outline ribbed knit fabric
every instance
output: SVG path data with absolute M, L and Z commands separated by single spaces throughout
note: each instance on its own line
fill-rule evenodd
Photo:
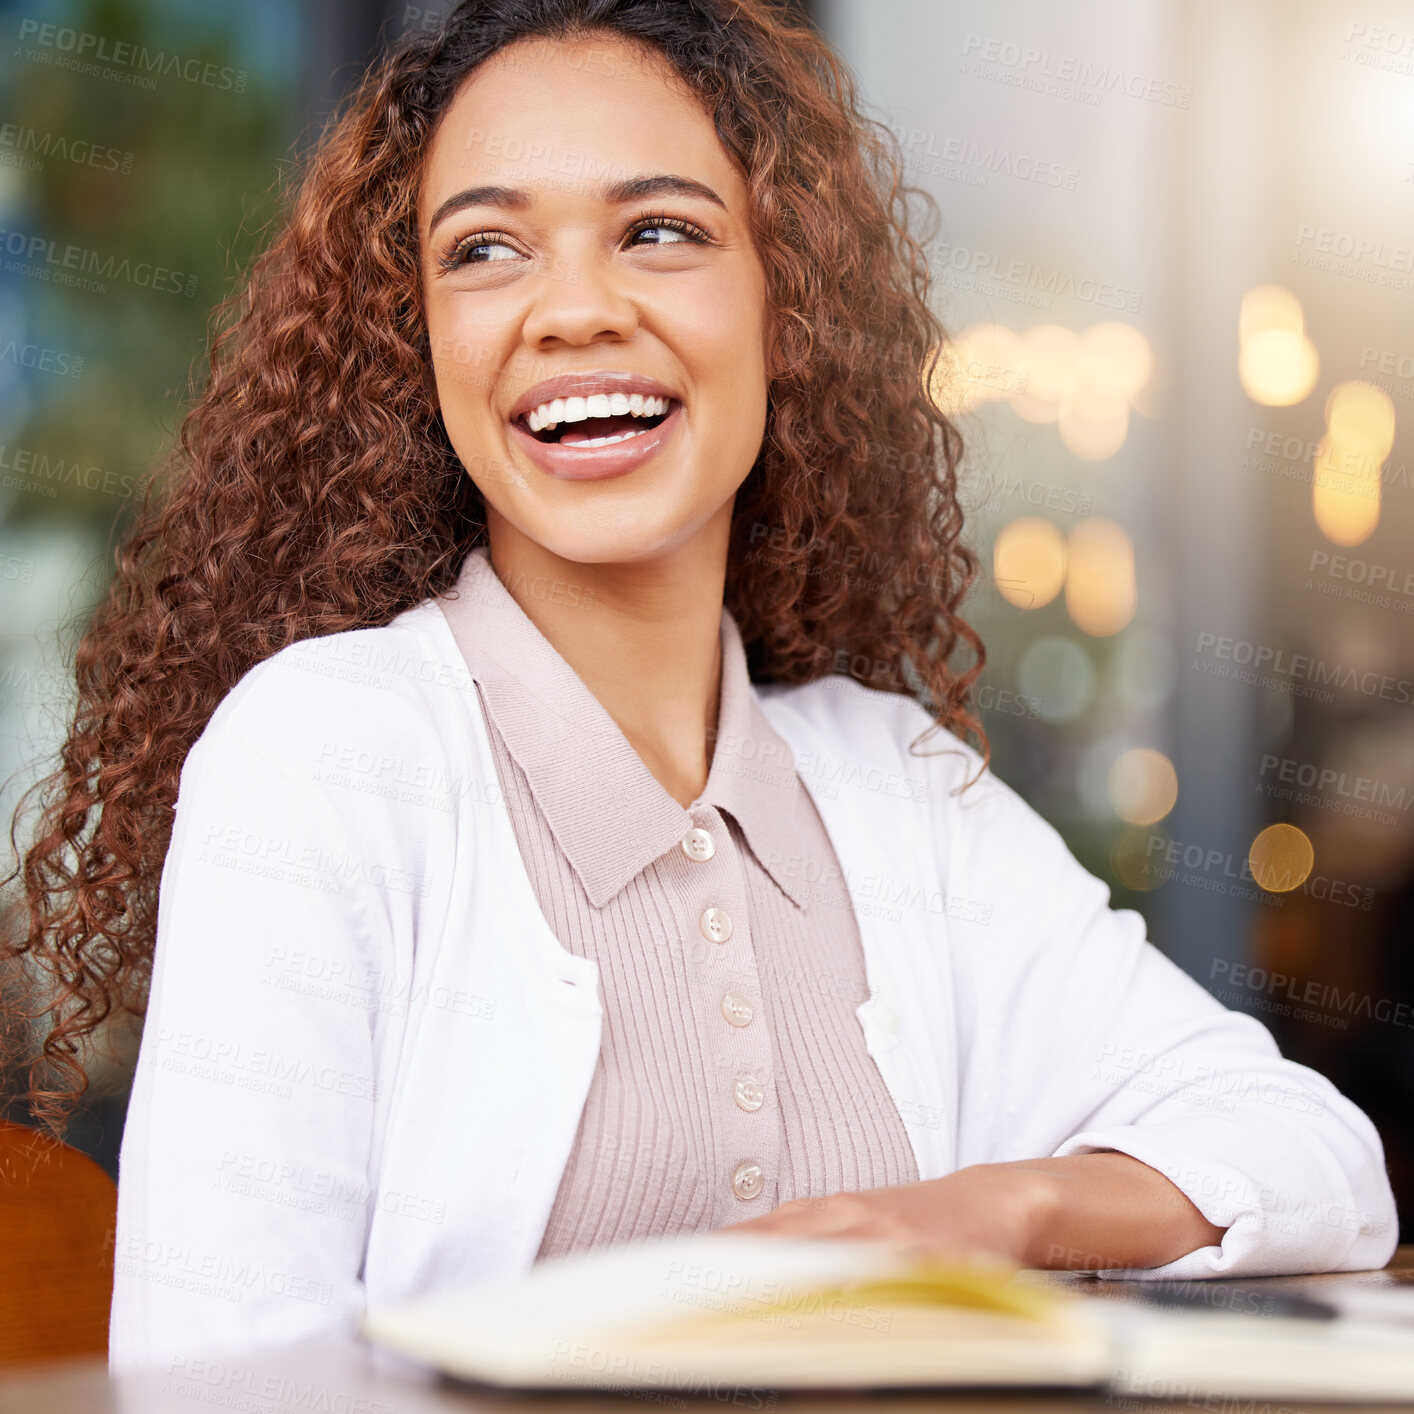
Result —
M 481 550 L 470 553 L 457 588 L 477 612 L 460 614 L 454 629 L 484 705 L 501 789 L 539 906 L 564 948 L 598 963 L 605 1015 L 600 1059 L 538 1256 L 542 1259 L 632 1238 L 715 1229 L 791 1200 L 916 1181 L 917 1168 L 900 1116 L 867 1049 L 855 1009 L 869 995 L 857 925 L 833 847 L 785 744 L 763 715 L 751 687 L 739 631 L 723 609 L 721 694 L 711 767 L 702 795 L 685 811 L 653 777 L 604 708 L 518 605 Z M 712 837 L 711 857 L 693 858 L 679 844 L 694 827 Z M 763 1170 L 759 1192 L 738 1180 L 739 1166 L 755 1162 Z

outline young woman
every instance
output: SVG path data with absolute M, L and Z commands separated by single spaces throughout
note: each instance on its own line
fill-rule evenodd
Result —
M 35 1088 L 41 1112 L 55 1115 L 82 1090 L 79 1046 L 112 1011 L 147 1012 L 121 1156 L 111 1353 L 115 1367 L 353 1329 L 364 1306 L 527 1269 L 538 1258 L 636 1237 L 722 1227 L 887 1237 L 1045 1266 L 1187 1277 L 1380 1266 L 1396 1240 L 1379 1136 L 1357 1107 L 1171 965 L 964 738 L 982 649 L 957 612 L 974 572 L 954 491 L 960 439 L 926 392 L 940 339 L 886 132 L 861 117 L 852 83 L 819 41 L 750 0 L 470 0 L 375 65 L 316 154 L 289 218 L 214 346 L 210 386 L 182 429 L 179 475 L 119 558 L 114 591 L 77 656 L 82 705 L 25 876 L 32 914 L 24 950 L 55 979 L 57 1008 L 44 1055 L 70 1077 Z

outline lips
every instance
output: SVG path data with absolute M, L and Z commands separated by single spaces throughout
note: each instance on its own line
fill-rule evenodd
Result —
M 598 370 L 563 374 L 536 384 L 522 393 L 510 410 L 508 417 L 513 422 L 526 417 L 533 408 L 555 399 L 589 395 L 599 392 L 661 397 L 680 402 L 677 392 L 670 387 L 648 376 L 619 370 Z
M 599 370 L 565 374 L 537 383 L 520 395 L 508 414 L 512 440 L 518 443 L 528 459 L 547 474 L 564 479 L 598 479 L 625 474 L 642 464 L 672 438 L 683 418 L 683 403 L 673 388 L 645 375 L 619 370 Z M 666 414 L 655 412 L 658 405 L 666 405 Z M 532 414 L 541 409 L 533 424 Z

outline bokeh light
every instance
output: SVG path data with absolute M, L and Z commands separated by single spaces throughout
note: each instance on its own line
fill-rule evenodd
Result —
M 1178 790 L 1177 773 L 1168 757 L 1161 752 L 1150 748 L 1133 748 L 1118 757 L 1108 775 L 1108 796 L 1115 813 L 1126 822 L 1136 825 L 1152 825 L 1167 816 L 1176 805 Z
M 1057 423 L 1062 442 L 1076 457 L 1097 462 L 1115 456 L 1127 437 L 1132 401 L 1150 382 L 1154 369 L 1154 353 L 1140 330 L 1118 321 L 1105 321 L 1079 334 L 1061 325 L 1045 324 L 1033 327 L 1021 337 L 1021 361 L 1017 389 L 1006 396 L 1020 417 L 1036 424 Z
M 1148 341 L 1138 329 L 1118 321 L 1109 321 L 1090 327 L 1080 338 L 1081 365 L 1090 371 L 1093 381 L 1127 401 L 1131 401 L 1150 383 L 1154 368 L 1154 356 Z
M 1253 400 L 1267 406 L 1288 406 L 1300 402 L 1312 392 L 1319 375 L 1319 359 L 1314 344 L 1303 333 L 1280 329 L 1272 329 L 1259 332 L 1243 342 L 1239 354 L 1239 377 L 1243 388 Z
M 1073 331 L 1061 325 L 1037 325 L 1022 334 L 1023 384 L 1009 399 L 1012 407 L 1023 419 L 1036 423 L 1052 423 L 1057 420 L 1060 403 L 1072 382 L 1079 359 L 1080 339 Z
M 1344 547 L 1356 546 L 1369 538 L 1380 522 L 1382 486 L 1378 463 L 1372 463 L 1368 455 L 1331 445 L 1328 439 L 1322 439 L 1315 454 L 1312 490 L 1313 513 L 1318 529 L 1332 543 Z
M 1070 535 L 1066 553 L 1065 601 L 1073 622 L 1086 633 L 1099 637 L 1109 636 L 1122 630 L 1133 618 L 1137 605 L 1134 549 L 1130 537 L 1120 525 L 1103 518 L 1096 518 L 1080 524 Z
M 944 413 L 951 417 L 970 411 L 981 403 L 1003 398 L 1021 386 L 1022 347 L 1020 336 L 1007 327 L 992 322 L 969 327 L 946 348 L 934 372 L 931 392 L 934 400 Z
M 1383 390 L 1362 380 L 1337 384 L 1326 401 L 1327 431 L 1316 450 L 1312 486 L 1312 513 L 1322 534 L 1333 543 L 1347 548 L 1362 542 L 1375 532 L 1380 520 L 1382 492 L 1381 469 L 1393 446 L 1397 422 L 1393 402 Z
M 1299 887 L 1310 876 L 1314 863 L 1314 849 L 1308 837 L 1297 827 L 1283 823 L 1268 826 L 1257 835 L 1249 852 L 1249 866 L 1255 881 L 1268 892 L 1287 892 Z
M 1177 655 L 1171 643 L 1164 635 L 1149 629 L 1135 629 L 1125 634 L 1117 645 L 1109 666 L 1109 682 L 1116 699 L 1125 710 L 1137 716 L 1149 715 L 1162 709 L 1170 699 L 1178 680 L 1179 667 Z
M 1052 635 L 1038 639 L 1028 646 L 1018 662 L 1017 681 L 1019 693 L 1035 702 L 1037 715 L 1048 723 L 1061 723 L 1073 720 L 1091 703 L 1095 684 L 1095 672 L 1088 655 L 1078 643 L 1062 636 Z
M 1037 517 L 1024 517 L 1006 525 L 997 537 L 993 553 L 993 576 L 999 592 L 1009 603 L 1023 609 L 1036 609 L 1050 603 L 1059 593 L 1065 580 L 1066 568 L 1066 544 L 1062 533 L 1048 522 Z
M 1271 330 L 1302 332 L 1305 326 L 1304 313 L 1297 297 L 1285 287 L 1269 284 L 1252 288 L 1243 295 L 1239 313 L 1239 340 L 1244 343 L 1255 334 Z
M 1304 313 L 1295 295 L 1281 286 L 1263 285 L 1248 291 L 1243 297 L 1239 315 L 1239 379 L 1244 390 L 1254 401 L 1269 406 L 1290 406 L 1303 400 L 1314 388 L 1319 375 L 1319 359 L 1316 348 L 1305 332 Z
M 1057 420 L 1061 442 L 1075 455 L 1085 460 L 1100 461 L 1113 456 L 1123 445 L 1129 426 L 1129 404 L 1123 396 L 1104 386 L 1087 373 L 1075 381 L 1059 406 Z
M 1163 857 L 1169 843 L 1169 836 L 1160 828 L 1144 828 L 1129 826 L 1119 832 L 1111 847 L 1110 863 L 1116 878 L 1127 888 L 1141 892 L 1150 891 L 1166 881 L 1171 872 Z
M 1378 386 L 1362 381 L 1351 381 L 1338 384 L 1329 395 L 1326 406 L 1326 424 L 1329 437 L 1334 444 L 1370 455 L 1377 463 L 1383 463 L 1393 447 L 1396 428 L 1395 408 L 1388 394 Z

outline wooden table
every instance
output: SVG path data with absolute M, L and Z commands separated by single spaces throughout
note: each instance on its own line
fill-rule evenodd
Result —
M 1206 1414 L 1343 1414 L 1375 1414 L 1382 1409 L 1414 1410 L 1414 1388 L 1408 1402 L 1397 1406 L 1316 1404 L 1211 1398 L 1182 1401 L 1156 1401 L 1099 1393 L 905 1393 L 874 1396 L 805 1394 L 773 1396 L 750 1390 L 715 1398 L 646 1390 L 635 1396 L 585 1393 L 507 1394 L 447 1381 L 412 1364 L 379 1355 L 357 1341 L 321 1341 L 285 1346 L 236 1360 L 211 1363 L 198 1379 L 190 1371 L 162 1369 L 111 1379 L 103 1362 L 88 1360 L 33 1368 L 0 1378 L 0 1414 L 225 1414 L 469 1414 L 597 1414 L 645 1406 L 706 1411 L 722 1408 L 764 1414 L 776 1409 L 797 1414 L 912 1414 L 942 1410 L 949 1414 L 1006 1414 L 1045 1410 L 1049 1414 L 1158 1414 L 1201 1409 Z M 1328 1283 L 1356 1281 L 1375 1286 L 1414 1284 L 1414 1247 L 1402 1246 L 1386 1269 L 1371 1272 L 1243 1280 L 1243 1286 L 1296 1288 L 1317 1296 Z M 1055 1274 L 1055 1279 L 1095 1299 L 1123 1299 L 1131 1283 L 1103 1281 L 1077 1274 Z

